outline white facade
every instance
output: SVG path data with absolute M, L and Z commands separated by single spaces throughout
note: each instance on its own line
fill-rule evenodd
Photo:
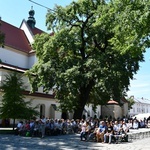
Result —
M 101 107 L 99 104 L 96 109 L 96 114 L 92 109 L 92 104 L 88 104 L 90 105 L 85 106 L 85 109 L 83 113 L 86 117 L 90 116 L 94 117 L 99 118 L 101 114 Z
M 131 116 L 132 116 L 143 113 L 150 113 L 150 100 L 143 98 L 135 98 L 133 97 L 135 103 L 134 104 L 132 107 L 132 109 L 130 109 L 129 114 Z
M 22 29 L 25 33 L 31 45 L 34 41 L 34 35 L 32 33 L 25 20 L 23 20 L 21 24 L 20 29 Z
M 0 58 L 2 62 L 13 65 L 19 67 L 24 68 L 28 68 L 29 65 L 28 64 L 29 60 L 28 62 L 29 58 L 27 54 L 22 52 L 18 50 L 13 49 L 6 46 L 4 47 L 6 48 L 0 48 Z

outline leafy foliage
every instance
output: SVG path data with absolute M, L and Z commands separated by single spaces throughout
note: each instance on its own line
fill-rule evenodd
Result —
M 133 106 L 135 102 L 133 97 L 131 95 L 131 97 L 127 99 L 128 103 L 128 108 L 129 110 L 132 109 L 132 105 Z
M 38 63 L 34 65 L 32 69 L 27 73 L 33 86 L 33 91 L 36 86 L 44 86 L 46 91 L 54 88 L 56 97 L 59 101 L 63 110 L 74 110 L 76 116 L 80 117 L 84 108 L 87 103 L 93 103 L 95 106 L 99 104 L 105 104 L 110 98 L 110 96 L 119 102 L 121 97 L 125 94 L 130 84 L 130 79 L 133 79 L 134 74 L 136 74 L 139 69 L 139 62 L 144 61 L 143 54 L 148 46 L 149 48 L 149 35 L 150 31 L 149 26 L 150 12 L 149 10 L 150 2 L 146 0 L 140 1 L 141 0 L 134 1 L 126 0 L 122 1 L 116 0 L 107 1 L 103 0 L 78 0 L 77 2 L 73 2 L 69 5 L 65 7 L 57 6 L 55 7 L 53 12 L 47 12 L 47 28 L 55 33 L 52 37 L 47 34 L 37 35 L 33 47 L 36 51 L 36 55 L 38 59 Z M 33 78 L 32 74 L 36 75 Z
M 25 89 L 25 87 L 23 87 L 24 84 L 22 80 L 22 76 L 21 75 L 16 73 L 17 72 L 13 72 L 12 74 L 5 75 L 5 79 L 0 88 L 2 92 L 2 103 L 0 109 L 0 114 L 1 118 L 5 118 L 20 119 L 30 119 L 33 115 L 37 115 L 39 113 L 35 110 L 36 108 L 37 107 L 33 108 L 31 106 L 31 101 L 27 101 L 27 102 L 24 100 L 25 96 L 24 98 L 23 92 Z

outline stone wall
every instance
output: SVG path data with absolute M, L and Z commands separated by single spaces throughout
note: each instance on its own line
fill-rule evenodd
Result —
M 119 116 L 121 119 L 122 115 L 122 108 L 118 105 L 113 104 L 115 105 L 110 105 L 102 106 L 102 117 L 105 118 L 106 116 L 108 117 L 112 116 L 110 117 L 115 118 L 117 119 Z

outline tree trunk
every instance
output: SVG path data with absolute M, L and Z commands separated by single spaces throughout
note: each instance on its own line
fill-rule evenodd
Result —
M 67 112 L 62 112 L 61 118 L 65 119 L 64 120 L 68 119 L 68 115 Z
M 79 108 L 78 108 L 74 110 L 74 114 L 73 118 L 76 119 L 82 119 L 82 115 L 84 108 L 83 109 Z
M 87 103 L 89 99 L 89 95 L 93 85 L 94 85 L 94 82 L 91 80 L 88 86 L 84 86 L 80 88 L 80 93 L 78 101 L 78 106 L 77 106 L 75 110 L 74 108 L 74 113 L 73 118 L 76 119 L 82 119 L 82 115 L 84 108 Z
M 74 111 L 74 115 L 73 118 L 76 119 L 82 119 L 82 114 L 87 101 L 87 97 L 84 96 L 87 95 L 82 92 L 80 95 L 78 100 L 78 104 Z

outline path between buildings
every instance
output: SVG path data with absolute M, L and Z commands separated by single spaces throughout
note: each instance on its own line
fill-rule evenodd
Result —
M 88 142 L 80 141 L 79 134 L 66 135 L 56 136 L 48 136 L 44 138 L 43 139 L 34 137 L 35 138 L 19 136 L 8 134 L 0 134 L 0 150 L 150 150 L 150 134 L 145 137 L 146 138 L 141 138 L 129 140 L 129 142 L 124 142 L 117 144 L 105 144 L 94 142 Z M 145 131 L 145 132 L 150 131 L 150 129 L 141 129 L 132 131 L 130 132 L 137 132 L 141 133 Z

